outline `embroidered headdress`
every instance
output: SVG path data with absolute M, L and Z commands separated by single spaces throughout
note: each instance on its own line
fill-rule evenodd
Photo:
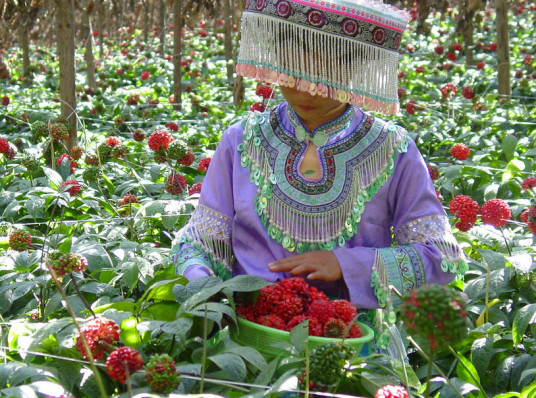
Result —
M 262 81 L 296 88 L 314 95 L 320 95 L 386 114 L 395 114 L 399 108 L 397 89 L 399 55 L 398 50 L 403 33 L 409 20 L 408 13 L 377 0 L 247 0 L 242 20 L 242 34 L 240 50 L 237 62 L 237 73 Z

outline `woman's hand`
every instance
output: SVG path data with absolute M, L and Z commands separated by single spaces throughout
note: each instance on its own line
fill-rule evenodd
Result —
M 271 272 L 289 272 L 293 277 L 301 274 L 308 274 L 307 279 L 314 280 L 322 280 L 328 282 L 336 281 L 342 279 L 342 272 L 337 258 L 332 251 L 322 250 L 320 251 L 314 251 L 291 257 L 275 261 L 269 264 L 268 267 Z

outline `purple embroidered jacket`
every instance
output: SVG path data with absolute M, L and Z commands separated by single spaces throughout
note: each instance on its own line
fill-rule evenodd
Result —
M 463 252 L 457 244 L 420 152 L 403 128 L 366 114 L 356 107 L 349 106 L 343 115 L 303 136 L 304 125 L 286 102 L 263 114 L 251 113 L 243 122 L 233 125 L 224 133 L 212 160 L 203 184 L 198 206 L 186 227 L 181 230 L 172 252 L 177 272 L 189 279 L 215 274 L 223 278 L 241 274 L 253 274 L 270 281 L 276 281 L 290 276 L 286 273 L 271 273 L 266 265 L 275 260 L 311 250 L 333 250 L 341 266 L 343 279 L 335 283 L 312 283 L 330 295 L 346 298 L 360 308 L 375 308 L 398 300 L 387 287 L 393 286 L 404 294 L 424 283 L 447 283 L 466 268 Z M 309 181 L 299 173 L 299 165 L 309 140 L 318 145 L 323 177 L 318 181 Z

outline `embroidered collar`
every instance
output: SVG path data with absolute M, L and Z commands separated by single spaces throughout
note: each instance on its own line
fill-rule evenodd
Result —
M 310 132 L 292 107 L 287 102 L 287 113 L 288 119 L 294 128 L 295 136 L 299 142 L 310 141 L 318 147 L 325 146 L 329 139 L 347 129 L 350 124 L 357 115 L 358 110 L 362 119 L 364 113 L 354 106 L 348 106 L 344 112 L 335 119 L 319 126 Z

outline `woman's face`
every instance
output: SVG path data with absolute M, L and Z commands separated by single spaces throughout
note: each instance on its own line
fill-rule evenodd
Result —
M 328 97 L 326 98 L 317 95 L 313 96 L 306 92 L 300 91 L 295 88 L 280 86 L 281 91 L 283 96 L 297 114 L 311 131 L 315 128 L 334 119 L 343 113 L 346 109 L 348 104 L 337 101 Z

